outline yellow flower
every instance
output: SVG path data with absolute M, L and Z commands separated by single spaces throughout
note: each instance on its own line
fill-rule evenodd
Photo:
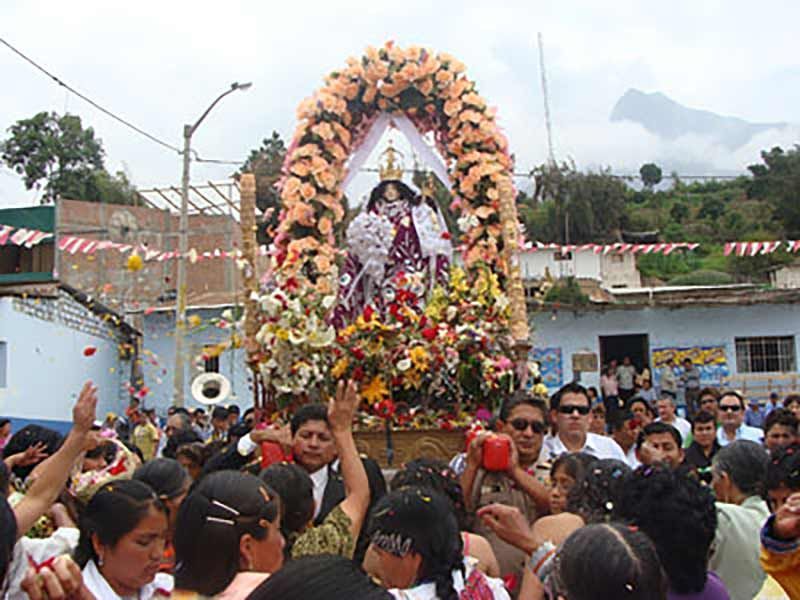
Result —
M 275 332 L 275 333 L 279 340 L 283 341 L 287 341 L 289 338 L 289 333 L 286 329 L 280 328 Z
M 187 320 L 189 325 L 189 326 L 193 328 L 201 325 L 202 321 L 201 317 L 197 315 L 190 315 Z
M 411 359 L 415 369 L 423 372 L 428 370 L 429 355 L 426 349 L 421 346 L 415 346 L 409 350 L 409 358 Z
M 142 257 L 138 253 L 133 253 L 128 257 L 126 265 L 128 270 L 134 272 L 141 270 L 143 268 L 144 264 Z
M 331 370 L 331 375 L 337 379 L 341 378 L 346 371 L 349 365 L 349 362 L 347 358 L 340 358 L 334 365 Z
M 371 404 L 390 396 L 390 393 L 383 380 L 380 375 L 376 375 L 365 388 L 361 389 L 361 394 L 364 399 Z

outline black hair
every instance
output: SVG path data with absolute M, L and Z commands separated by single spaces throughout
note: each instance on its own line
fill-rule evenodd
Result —
M 226 588 L 240 569 L 240 538 L 247 533 L 259 540 L 264 539 L 269 532 L 263 521 L 274 522 L 280 515 L 280 501 L 277 495 L 255 476 L 234 471 L 222 471 L 204 477 L 184 500 L 178 513 L 174 543 L 176 558 L 175 587 L 192 591 L 208 596 L 214 596 Z
M 727 396 L 732 396 L 737 398 L 743 411 L 746 407 L 746 403 L 745 399 L 742 394 L 735 390 L 725 390 L 720 393 L 718 398 L 718 402 L 721 403 L 722 399 Z
M 670 582 L 671 591 L 680 594 L 700 593 L 705 588 L 709 553 L 717 525 L 717 514 L 713 496 L 710 489 L 686 474 L 663 466 L 642 466 L 626 477 L 622 495 L 614 511 L 614 517 L 639 528 L 653 541 Z
M 259 478 L 280 497 L 282 510 L 281 530 L 286 540 L 285 555 L 290 555 L 292 545 L 298 534 L 303 531 L 313 518 L 315 507 L 313 493 L 313 483 L 308 473 L 301 467 L 295 464 L 283 463 L 276 463 L 261 471 Z
M 10 492 L 10 487 L 11 473 L 8 467 L 5 463 L 5 461 L 0 460 L 0 494 L 3 498 L 7 498 Z
M 229 414 L 234 414 L 239 415 L 241 411 L 240 410 L 239 406 L 235 404 L 231 404 L 226 407 L 226 408 Z
M 211 420 L 223 420 L 227 419 L 228 415 L 228 411 L 226 408 L 219 406 L 215 406 L 212 411 L 211 416 Z
M 770 429 L 776 425 L 780 425 L 788 427 L 797 433 L 798 429 L 798 420 L 792 411 L 785 408 L 776 408 L 767 415 L 764 425 L 764 432 L 766 436 Z
M 551 397 L 550 406 L 551 409 L 557 409 L 560 405 L 562 397 L 568 393 L 582 395 L 587 399 L 587 403 L 591 406 L 591 402 L 589 399 L 588 393 L 585 387 L 576 382 L 572 382 L 563 386 Z
M 10 419 L 6 418 L 0 418 L 0 428 L 10 423 Z
M 179 456 L 184 456 L 201 467 L 204 465 L 207 456 L 206 451 L 206 447 L 200 442 L 194 442 L 180 445 L 175 452 L 175 456 L 176 460 Z
M 181 429 L 169 436 L 162 453 L 165 458 L 176 458 L 178 448 L 185 445 L 195 443 L 201 443 L 202 439 L 193 429 Z
M 550 469 L 550 474 L 551 480 L 554 479 L 556 473 L 560 468 L 567 475 L 577 482 L 583 478 L 588 468 L 598 460 L 595 456 L 582 452 L 577 452 L 573 453 L 566 453 L 557 457 Z
M 395 490 L 404 487 L 417 487 L 439 492 L 450 501 L 460 530 L 466 530 L 468 526 L 468 517 L 464 501 L 462 487 L 456 474 L 447 464 L 440 460 L 425 458 L 418 458 L 406 464 L 396 473 L 391 482 L 391 489 Z
M 651 417 L 656 418 L 657 414 L 652 405 L 646 400 L 640 396 L 634 396 L 629 399 L 626 405 L 626 410 L 632 411 L 633 405 L 639 403 L 644 405 L 648 413 Z
M 16 517 L 4 494 L 0 500 L 0 582 L 5 582 L 9 569 L 13 560 L 14 549 L 17 539 L 17 522 Z
M 251 592 L 246 600 L 330 600 L 333 591 L 335 596 L 357 600 L 391 600 L 392 596 L 363 573 L 353 561 L 341 556 L 322 555 L 304 557 L 288 563 Z
M 206 413 L 205 409 L 202 408 L 202 407 L 198 407 L 194 409 L 193 414 L 196 415 L 200 414 L 201 415 L 205 415 Z
M 592 523 L 607 522 L 622 492 L 622 485 L 626 475 L 631 471 L 630 467 L 624 462 L 614 459 L 604 459 L 593 462 L 568 493 L 566 508 L 568 512 L 581 516 L 586 523 Z
M 388 545 L 396 552 L 413 552 L 421 556 L 421 565 L 416 582 L 430 582 L 435 584 L 437 598 L 441 600 L 459 600 L 452 583 L 452 570 L 463 570 L 463 544 L 457 522 L 449 501 L 439 493 L 419 488 L 404 488 L 391 492 L 379 500 L 372 511 L 369 532 L 372 543 L 386 550 Z
M 207 447 L 208 456 L 203 466 L 203 475 L 205 475 L 219 471 L 230 470 L 238 471 L 246 465 L 249 461 L 248 456 L 243 456 L 238 452 L 236 443 L 230 443 L 226 444 L 221 441 L 215 444 L 208 444 Z
M 567 538 L 559 551 L 555 577 L 559 591 L 570 600 L 604 600 L 612 598 L 624 598 L 628 600 L 665 600 L 667 596 L 667 582 L 654 545 L 644 533 L 620 524 L 594 524 L 578 529 Z
M 399 180 L 382 180 L 371 192 L 366 208 L 368 212 L 372 212 L 377 204 L 381 201 L 384 196 L 386 188 L 392 184 L 397 188 L 399 195 L 398 202 L 403 200 L 408 202 L 413 206 L 417 206 L 421 203 L 422 197 L 418 195 L 406 184 Z
M 184 468 L 177 460 L 168 458 L 156 458 L 140 466 L 133 474 L 133 479 L 144 482 L 151 487 L 162 500 L 171 499 L 186 491 L 186 486 L 189 480 L 188 472 Z
M 792 393 L 793 394 L 788 394 L 785 398 L 783 403 L 784 407 L 788 408 L 791 404 L 796 403 L 800 403 L 800 394 Z
M 92 542 L 92 538 L 95 534 L 102 545 L 112 547 L 118 543 L 122 537 L 134 530 L 151 508 L 166 514 L 166 507 L 149 486 L 141 481 L 129 480 L 118 480 L 103 485 L 90 499 L 80 519 L 80 537 L 75 553 L 75 561 L 82 568 L 91 560 L 97 562 L 98 557 Z
M 501 407 L 499 415 L 499 419 L 506 422 L 515 408 L 522 405 L 530 406 L 539 410 L 542 414 L 546 422 L 548 414 L 547 404 L 542 400 L 527 394 L 519 394 L 506 400 Z
M 696 414 L 692 420 L 692 431 L 694 431 L 696 424 L 717 423 L 713 414 L 705 410 L 701 410 Z
M 328 423 L 327 407 L 322 404 L 308 404 L 299 408 L 292 417 L 290 424 L 290 430 L 293 437 L 297 432 L 306 422 L 313 421 L 322 421 Z
M 737 440 L 719 450 L 712 460 L 712 465 L 715 470 L 727 473 L 734 485 L 746 496 L 763 496 L 766 477 L 766 473 L 769 456 L 767 452 L 760 444 L 747 440 Z
M 765 485 L 766 491 L 774 490 L 781 487 L 785 487 L 793 491 L 800 491 L 800 445 L 793 444 L 785 448 L 782 448 L 775 452 L 768 464 L 767 468 Z
M 8 441 L 3 451 L 3 456 L 8 457 L 23 452 L 30 447 L 40 443 L 44 444 L 44 450 L 50 457 L 58 450 L 63 442 L 63 436 L 55 430 L 33 424 L 24 427 L 12 435 Z M 36 465 L 36 463 L 28 466 L 17 466 L 13 467 L 12 472 L 18 477 L 23 480 L 32 472 Z
M 670 434 L 678 447 L 678 448 L 682 448 L 682 437 L 677 428 L 667 423 L 656 421 L 645 426 L 640 433 L 636 442 L 636 449 L 640 450 L 645 440 L 651 435 L 666 434 Z

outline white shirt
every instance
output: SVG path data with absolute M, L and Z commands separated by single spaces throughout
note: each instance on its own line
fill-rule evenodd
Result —
M 426 583 L 407 589 L 389 589 L 388 592 L 395 598 L 399 600 L 438 600 L 439 596 L 437 595 L 434 583 Z M 484 575 L 486 582 L 492 593 L 494 600 L 510 600 L 510 597 L 501 579 L 489 577 Z M 454 570 L 452 575 L 453 587 L 458 595 L 465 589 L 465 581 L 460 571 Z M 469 577 L 475 567 L 477 561 L 467 556 L 464 561 L 466 577 Z
M 736 434 L 735 440 L 740 440 L 740 439 L 752 441 L 761 444 L 763 441 L 764 433 L 762 429 L 742 424 L 737 431 Z M 726 446 L 731 442 L 727 437 L 722 426 L 720 426 L 717 431 L 717 440 L 720 446 Z
M 315 504 L 315 508 L 313 517 L 316 519 L 320 511 L 322 502 L 329 477 L 328 472 L 328 464 L 313 473 L 309 473 L 313 484 L 313 495 Z
M 122 597 L 117 594 L 99 571 L 94 561 L 90 560 L 84 568 L 82 572 L 84 582 L 88 590 L 99 600 L 150 600 L 154 598 L 168 598 L 174 587 L 173 577 L 165 573 L 157 573 L 153 581 L 143 586 L 135 596 Z
M 685 442 L 691 432 L 691 425 L 688 421 L 677 415 L 675 415 L 675 419 L 671 422 L 663 421 L 661 418 L 657 419 L 657 422 L 662 422 L 666 424 L 670 425 L 674 427 L 680 432 L 683 444 Z
M 611 437 L 601 436 L 590 432 L 586 434 L 586 439 L 584 445 L 580 451 L 594 456 L 600 459 L 615 459 L 627 463 L 627 459 L 625 454 L 619 445 Z M 558 436 L 548 436 L 545 438 L 540 456 L 540 460 L 553 460 L 563 454 L 570 452 Z
M 638 468 L 641 464 L 636 454 L 636 444 L 634 443 L 629 450 L 626 455 L 626 461 L 629 466 L 633 469 Z

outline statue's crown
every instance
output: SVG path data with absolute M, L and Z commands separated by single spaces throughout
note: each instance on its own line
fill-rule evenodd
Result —
M 386 149 L 381 153 L 379 161 L 379 168 L 380 178 L 382 181 L 389 180 L 402 180 L 403 174 L 403 157 L 402 153 L 395 149 L 391 140 L 390 140 Z

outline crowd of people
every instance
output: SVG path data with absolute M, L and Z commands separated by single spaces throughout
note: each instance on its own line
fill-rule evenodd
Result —
M 163 426 L 153 412 L 133 403 L 123 416 L 96 421 L 96 389 L 89 383 L 79 392 L 68 436 L 33 424 L 11 433 L 9 423 L 0 423 L 4 456 L 0 479 L 5 492 L 0 517 L 4 532 L 0 565 L 5 598 L 62 599 L 310 599 L 323 598 L 441 600 L 747 599 L 800 598 L 800 396 L 772 397 L 757 421 L 747 416 L 759 408 L 736 391 L 699 387 L 686 420 L 677 413 L 674 395 L 662 387 L 655 398 L 639 372 L 621 379 L 614 411 L 595 410 L 606 401 L 577 383 L 569 383 L 547 399 L 521 392 L 505 400 L 494 420 L 468 436 L 464 451 L 447 462 L 419 456 L 390 473 L 357 452 L 352 426 L 360 401 L 356 384 L 341 382 L 328 405 L 309 404 L 296 409 L 286 423 L 263 424 L 257 411 L 217 406 L 208 411 L 171 408 Z

